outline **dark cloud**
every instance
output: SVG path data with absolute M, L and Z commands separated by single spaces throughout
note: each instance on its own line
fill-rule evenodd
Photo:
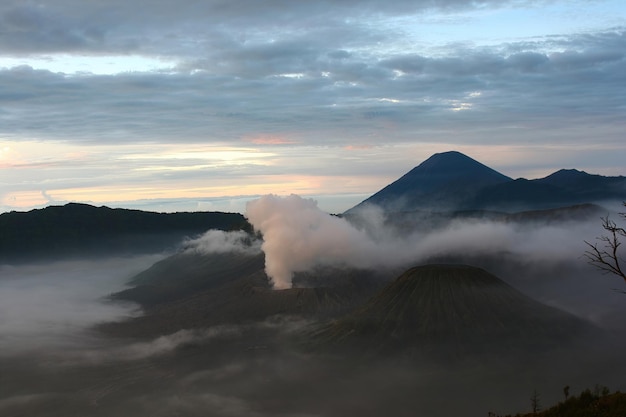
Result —
M 162 53 L 178 54 L 196 46 L 205 36 L 219 30 L 242 35 L 279 33 L 288 30 L 300 31 L 327 26 L 330 20 L 334 26 L 374 15 L 393 16 L 408 13 L 419 13 L 425 10 L 448 10 L 471 9 L 499 3 L 486 1 L 478 2 L 463 0 L 409 2 L 362 1 L 332 2 L 328 1 L 299 3 L 281 0 L 262 2 L 242 0 L 236 2 L 219 0 L 200 2 L 187 0 L 174 3 L 162 0 L 145 2 L 103 1 L 82 2 L 74 0 L 36 2 L 6 1 L 0 7 L 0 43 L 5 51 L 16 53 L 46 52 L 50 53 L 80 51 L 84 53 L 144 51 L 160 49 Z M 190 40 L 190 32 L 195 39 Z
M 346 130 L 351 137 L 364 137 L 364 133 L 389 128 L 390 123 L 410 137 L 419 129 L 462 123 L 467 127 L 474 123 L 505 125 L 517 120 L 546 121 L 555 126 L 574 117 L 597 118 L 597 125 L 605 125 L 607 119 L 617 121 L 621 116 L 622 85 L 626 85 L 626 55 L 614 45 L 626 45 L 624 33 L 609 33 L 585 38 L 585 49 L 548 53 L 538 50 L 525 50 L 509 54 L 493 48 L 464 49 L 445 57 L 430 57 L 413 53 L 371 56 L 371 52 L 341 52 L 334 43 L 328 46 L 303 38 L 265 42 L 230 44 L 205 59 L 181 63 L 180 72 L 69 76 L 24 67 L 2 70 L 0 98 L 2 133 L 12 136 L 23 134 L 80 140 L 112 141 L 139 140 L 232 140 L 254 133 L 332 131 Z M 326 135 L 324 141 L 344 143 L 346 138 Z M 591 38 L 599 42 L 592 49 Z
M 533 1 L 510 1 L 506 2 L 453 0 L 400 1 L 396 2 L 374 1 L 319 2 L 297 3 L 282 1 L 257 2 L 248 0 L 232 2 L 215 1 L 199 2 L 187 0 L 174 3 L 162 0 L 149 2 L 95 1 L 86 3 L 73 0 L 37 2 L 7 1 L 0 6 L 0 44 L 5 52 L 19 54 L 73 52 L 88 54 L 121 54 L 134 53 L 185 58 L 196 58 L 204 54 L 213 62 L 223 54 L 232 53 L 229 62 L 244 54 L 251 61 L 281 58 L 290 60 L 295 56 L 301 57 L 308 49 L 298 47 L 306 42 L 331 48 L 331 54 L 346 48 L 376 46 L 378 42 L 400 40 L 405 34 L 384 23 L 389 19 L 411 15 L 418 16 L 427 11 L 437 11 L 444 14 L 475 9 L 514 6 L 531 6 Z M 555 38 L 553 42 L 564 43 L 567 39 Z M 290 47 L 297 47 L 298 53 L 290 52 Z M 598 43 L 597 39 L 588 39 L 588 43 Z
M 106 36 L 107 29 L 105 15 L 101 15 L 96 20 L 92 10 L 76 7 L 68 9 L 54 5 L 30 2 L 6 2 L 0 8 L 0 43 L 5 53 L 41 53 L 70 52 L 79 51 L 97 53 L 103 49 L 107 41 Z M 127 49 L 127 46 L 117 45 L 120 50 Z M 80 10 L 86 13 L 75 13 Z

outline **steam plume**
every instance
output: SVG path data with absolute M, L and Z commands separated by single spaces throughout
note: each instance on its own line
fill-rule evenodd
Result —
M 434 256 L 456 254 L 480 255 L 506 252 L 523 256 L 526 260 L 551 261 L 565 260 L 575 262 L 584 249 L 582 241 L 593 235 L 596 225 L 592 223 L 565 223 L 557 225 L 531 224 L 519 225 L 488 221 L 472 221 L 454 222 L 444 229 L 440 229 L 428 234 L 418 233 L 401 237 L 391 235 L 388 228 L 383 227 L 383 217 L 379 211 L 373 209 L 360 215 L 367 226 L 363 229 L 357 228 L 343 218 L 332 216 L 319 209 L 315 200 L 302 198 L 296 195 L 281 197 L 274 195 L 267 195 L 247 203 L 246 216 L 255 229 L 263 234 L 263 243 L 261 247 L 265 254 L 266 270 L 276 289 L 290 288 L 294 273 L 308 270 L 319 265 L 340 265 L 367 268 L 416 264 Z
M 290 288 L 293 272 L 306 270 L 320 263 L 342 263 L 374 251 L 375 246 L 365 233 L 356 229 L 344 220 L 327 214 L 320 210 L 314 200 L 292 195 L 283 198 L 273 195 L 267 195 L 247 204 L 246 216 L 253 226 L 263 234 L 264 242 L 262 248 L 266 257 L 266 270 L 276 289 Z

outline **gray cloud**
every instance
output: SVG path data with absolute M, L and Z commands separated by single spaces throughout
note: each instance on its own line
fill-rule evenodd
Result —
M 104 51 L 111 52 L 148 51 L 161 48 L 161 52 L 177 54 L 198 45 L 188 35 L 190 31 L 200 38 L 217 30 L 243 34 L 276 33 L 290 29 L 295 31 L 322 26 L 332 26 L 373 16 L 394 16 L 410 13 L 420 13 L 426 10 L 440 10 L 444 11 L 467 10 L 488 6 L 502 6 L 502 2 L 486 1 L 448 0 L 400 1 L 395 2 L 355 0 L 337 3 L 329 1 L 300 3 L 278 0 L 262 2 L 243 0 L 228 2 L 219 0 L 199 2 L 187 0 L 174 3 L 162 0 L 149 2 L 95 1 L 86 3 L 74 0 L 36 2 L 6 1 L 0 7 L 0 43 L 6 50 L 17 53 L 79 51 L 95 53 Z M 523 2 L 511 1 L 506 3 L 514 4 Z
M 626 55 L 614 48 L 603 50 L 601 42 L 594 48 L 550 53 L 527 51 L 508 54 L 493 50 L 473 49 L 449 57 L 439 58 L 408 54 L 370 58 L 354 55 L 338 60 L 329 57 L 335 50 L 293 41 L 224 50 L 218 62 L 212 72 L 161 74 L 124 74 L 112 76 L 66 76 L 22 67 L 1 71 L 2 94 L 0 98 L 2 133 L 11 136 L 30 135 L 93 141 L 162 140 L 166 141 L 231 140 L 259 132 L 281 133 L 297 130 L 300 135 L 342 131 L 341 135 L 324 135 L 325 143 L 342 143 L 380 129 L 389 130 L 389 122 L 401 132 L 396 140 L 402 141 L 402 136 L 414 138 L 421 131 L 459 125 L 470 132 L 466 140 L 471 141 L 472 124 L 483 124 L 495 129 L 523 119 L 530 130 L 575 123 L 583 116 L 585 125 L 594 121 L 600 128 L 610 120 L 619 124 L 622 92 L 626 79 Z M 624 33 L 598 36 L 598 40 L 626 45 Z M 205 65 L 198 61 L 188 68 Z M 280 74 L 302 74 L 289 77 Z

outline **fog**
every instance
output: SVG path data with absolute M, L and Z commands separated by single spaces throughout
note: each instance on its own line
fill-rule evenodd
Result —
M 185 252 L 206 253 L 221 253 L 234 252 L 248 254 L 252 254 L 259 253 L 261 249 L 261 241 L 252 237 L 247 233 L 243 231 L 233 231 L 209 230 L 201 236 L 197 238 L 187 238 L 183 244 Z
M 99 333 L 93 326 L 143 314 L 137 305 L 107 302 L 106 295 L 124 289 L 131 277 L 161 259 L 164 255 L 0 266 L 0 415 L 57 416 L 257 416 L 261 417 L 364 416 L 485 416 L 489 411 L 500 414 L 529 412 L 532 392 L 537 389 L 545 408 L 563 399 L 562 388 L 569 384 L 572 396 L 597 384 L 624 390 L 623 348 L 626 325 L 626 296 L 612 289 L 624 287 L 615 277 L 602 275 L 582 259 L 584 240 L 593 240 L 601 231 L 599 221 L 520 225 L 487 221 L 456 221 L 439 230 L 395 235 L 384 227 L 384 217 L 376 209 L 361 214 L 366 221 L 357 227 L 343 219 L 320 211 L 314 201 L 295 197 L 266 196 L 249 203 L 246 215 L 262 237 L 254 238 L 240 232 L 210 231 L 198 239 L 184 242 L 183 249 L 201 254 L 237 251 L 266 254 L 266 270 L 277 289 L 290 287 L 293 274 L 327 265 L 367 267 L 414 265 L 429 262 L 463 262 L 482 267 L 534 298 L 587 319 L 605 330 L 606 337 L 585 341 L 581 346 L 562 346 L 554 351 L 472 358 L 446 362 L 389 357 L 363 358 L 358 351 L 347 357 L 309 349 L 301 343 L 302 332 L 315 323 L 296 317 L 280 316 L 257 322 L 190 329 L 186 328 L 149 338 L 117 338 Z
M 114 303 L 104 300 L 107 295 L 123 288 L 130 277 L 148 267 L 163 256 L 151 255 L 130 258 L 116 258 L 93 260 L 49 262 L 19 265 L 0 265 L 0 355 L 6 355 L 18 351 L 45 348 L 49 346 L 62 347 L 69 347 L 81 337 L 87 337 L 90 327 L 99 322 L 117 320 L 140 313 L 137 305 Z

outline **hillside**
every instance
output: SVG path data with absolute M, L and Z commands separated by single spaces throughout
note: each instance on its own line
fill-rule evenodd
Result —
M 596 417 L 621 417 L 626 416 L 626 393 L 622 393 L 618 391 L 612 393 L 605 387 L 597 387 L 593 391 L 588 389 L 583 391 L 580 395 L 571 397 L 556 405 L 542 411 L 520 414 L 502 416 L 491 413 L 491 417 L 587 417 L 591 416 Z
M 0 214 L 0 262 L 7 262 L 38 258 L 136 253 L 161 251 L 174 246 L 184 237 L 198 235 L 210 229 L 232 230 L 250 228 L 242 214 L 217 212 L 173 213 L 161 213 L 93 206 L 84 204 L 70 203 L 63 206 L 51 206 L 26 212 L 10 212 Z

